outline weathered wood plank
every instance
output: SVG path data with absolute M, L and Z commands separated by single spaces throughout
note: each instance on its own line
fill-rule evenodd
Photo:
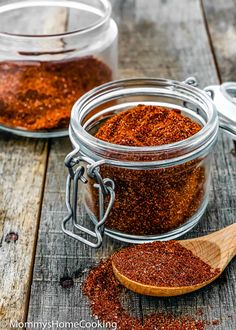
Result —
M 47 153 L 47 144 L 44 142 L 38 142 L 21 139 L 10 138 L 1 136 L 0 143 L 0 165 L 1 181 L 0 188 L 1 192 L 0 209 L 0 329 L 4 327 L 4 322 L 11 320 L 23 321 L 28 305 L 28 293 L 32 275 L 32 271 L 37 233 L 40 210 L 41 197 L 44 179 L 44 175 Z
M 123 47 L 119 47 L 120 53 L 120 65 L 122 69 L 122 76 L 151 76 L 184 80 L 188 75 L 195 75 L 198 79 L 201 86 L 211 83 L 217 82 L 217 75 L 213 67 L 212 56 L 208 42 L 208 37 L 205 31 L 201 14 L 199 1 L 191 0 L 186 3 L 183 1 L 167 0 L 159 1 L 129 1 L 121 2 L 113 0 L 116 4 L 116 10 L 119 20 L 122 20 L 120 26 L 120 41 Z
M 140 0 L 113 0 L 115 15 L 118 19 L 120 32 L 120 76 L 156 76 L 184 80 L 187 76 L 195 74 L 200 81 L 201 86 L 218 82 L 217 74 L 215 68 L 202 15 L 200 0 L 155 0 L 150 1 Z M 61 231 L 61 222 L 66 213 L 65 202 L 65 185 L 66 171 L 63 164 L 64 157 L 72 148 L 67 138 L 59 141 L 54 141 L 51 147 L 42 212 L 32 288 L 28 321 L 68 321 L 75 322 L 83 319 L 87 321 L 92 320 L 87 300 L 82 296 L 81 286 L 89 268 L 98 262 L 101 258 L 110 255 L 120 244 L 106 237 L 103 247 L 97 251 L 92 250 L 85 246 L 64 236 Z M 170 299 L 155 299 L 139 296 L 131 293 L 126 296 L 126 305 L 138 315 L 142 315 L 159 310 L 171 311 L 175 313 L 187 313 L 194 316 L 201 307 L 206 320 L 221 319 L 221 323 L 217 329 L 226 330 L 235 330 L 236 322 L 234 317 L 235 275 L 235 260 L 223 275 L 207 289 L 185 297 Z M 210 202 L 207 211 L 200 224 L 186 237 L 199 236 L 227 225 L 233 222 L 236 211 L 234 157 L 230 154 L 231 142 L 229 138 L 220 139 L 214 158 L 213 177 Z M 60 280 L 66 277 L 74 279 L 74 285 L 70 288 L 63 288 L 60 284 Z
M 218 69 L 222 81 L 236 81 L 236 64 L 235 60 L 236 56 L 236 15 L 235 17 L 236 4 L 234 0 L 220 0 L 216 1 L 206 0 L 202 0 L 203 9 L 205 14 L 206 20 L 210 35 L 210 37 L 214 51 Z
M 48 145 L 47 141 L 41 141 L 31 140 L 9 136 L 1 135 L 0 140 L 0 190 L 1 194 L 0 207 L 0 329 L 10 329 L 10 321 L 16 321 L 20 322 L 25 321 L 28 309 L 30 287 L 32 278 L 36 244 L 40 217 L 41 206 L 48 152 Z M 52 33 L 64 31 L 67 14 L 65 10 L 60 9 L 58 10 L 49 10 L 43 20 L 43 24 L 49 22 L 43 26 L 43 33 Z M 27 22 L 27 27 L 33 26 L 35 29 L 39 28 L 42 18 L 34 8 L 31 16 L 32 22 Z M 26 24 L 22 18 L 16 15 L 14 28 L 19 28 L 21 23 L 25 29 Z M 1 28 L 8 23 L 1 20 Z M 35 33 L 34 28 L 25 32 L 31 33 Z M 60 26 L 55 30 L 55 24 Z

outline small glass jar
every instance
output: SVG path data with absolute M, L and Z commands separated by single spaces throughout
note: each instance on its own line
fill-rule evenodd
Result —
M 88 0 L 62 1 L 58 0 L 22 1 L 8 1 L 2 0 L 0 6 L 0 129 L 6 131 L 20 135 L 32 137 L 53 137 L 67 135 L 71 109 L 76 100 L 92 88 L 112 80 L 116 77 L 117 63 L 117 25 L 111 17 L 111 6 L 108 0 Z
M 63 223 L 63 231 L 70 236 L 93 247 L 99 247 L 102 242 L 103 233 L 115 239 L 126 242 L 139 243 L 157 240 L 165 240 L 174 239 L 184 234 L 196 225 L 206 209 L 208 198 L 212 151 L 217 139 L 219 125 L 217 112 L 214 103 L 206 92 L 186 83 L 162 79 L 127 79 L 106 84 L 91 91 L 78 100 L 73 107 L 69 132 L 70 138 L 75 150 L 67 156 L 65 163 L 69 170 L 67 182 L 67 207 L 69 212 Z M 153 147 L 134 147 L 113 144 L 97 139 L 95 135 L 101 125 L 109 118 L 139 104 L 164 106 L 168 108 L 180 109 L 181 113 L 199 123 L 202 127 L 199 132 L 187 139 L 175 143 Z M 81 219 L 81 212 L 88 215 L 87 219 Z M 73 229 L 68 229 L 67 223 L 72 221 Z M 91 229 L 91 224 L 95 225 L 95 230 Z

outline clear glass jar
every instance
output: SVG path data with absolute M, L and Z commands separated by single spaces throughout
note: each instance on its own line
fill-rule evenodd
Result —
M 109 83 L 97 88 L 83 96 L 73 107 L 69 132 L 72 143 L 75 149 L 66 159 L 66 164 L 69 169 L 69 174 L 67 184 L 67 205 L 69 213 L 63 223 L 63 229 L 66 234 L 96 248 L 101 245 L 103 232 L 109 236 L 120 241 L 136 243 L 158 240 L 174 239 L 184 234 L 196 225 L 203 214 L 208 202 L 209 182 L 211 166 L 211 154 L 217 138 L 218 130 L 218 116 L 213 102 L 206 92 L 184 83 L 161 79 L 129 79 Z M 200 131 L 186 140 L 170 144 L 154 147 L 134 147 L 112 144 L 98 139 L 94 136 L 102 123 L 115 114 L 133 107 L 139 104 L 146 104 L 159 105 L 180 110 L 182 114 L 191 118 L 203 127 Z M 87 228 L 81 221 L 81 206 L 78 212 L 78 200 L 89 217 L 85 222 L 95 225 L 95 231 Z M 67 224 L 71 219 L 75 231 L 67 229 Z M 87 239 L 76 230 L 84 232 L 92 238 Z
M 51 137 L 67 135 L 71 109 L 76 100 L 92 88 L 112 80 L 116 77 L 117 65 L 117 38 L 118 34 L 117 25 L 111 17 L 111 6 L 108 0 L 82 0 L 68 1 L 52 0 L 28 1 L 8 1 L 2 0 L 0 6 L 0 129 L 20 135 L 32 137 Z

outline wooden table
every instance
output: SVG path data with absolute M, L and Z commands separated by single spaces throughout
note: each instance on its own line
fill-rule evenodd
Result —
M 27 321 L 66 321 L 91 320 L 88 302 L 81 292 L 81 285 L 90 267 L 94 265 L 102 258 L 112 253 L 120 244 L 106 237 L 102 248 L 95 251 L 65 236 L 61 230 L 61 222 L 66 213 L 65 200 L 65 190 L 66 170 L 63 163 L 65 155 L 72 149 L 68 138 L 45 141 L 39 141 L 0 135 L 0 170 L 1 176 L 0 197 L 0 328 L 10 329 L 10 320 Z M 195 75 L 200 83 L 200 87 L 236 79 L 236 2 L 232 0 L 124 0 L 113 0 L 113 14 L 119 26 L 119 60 L 121 77 L 144 76 L 162 77 L 183 80 L 190 75 Z M 234 260 L 219 279 L 207 288 L 193 294 L 171 299 L 155 299 L 127 293 L 124 302 L 131 312 L 141 317 L 156 310 L 195 315 L 200 308 L 204 318 L 210 321 L 217 319 L 221 320 L 216 329 L 235 330 L 236 290 L 236 260 Z M 194 237 L 209 233 L 233 223 L 236 218 L 236 156 L 232 139 L 221 135 L 214 156 L 210 202 L 206 212 L 200 223 L 186 237 Z M 74 286 L 66 289 L 61 286 L 64 278 L 73 278 Z

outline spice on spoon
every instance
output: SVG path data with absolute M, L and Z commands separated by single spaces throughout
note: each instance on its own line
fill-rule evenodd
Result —
M 175 287 L 190 286 L 199 284 L 209 280 L 220 273 L 220 269 L 214 269 L 179 243 L 175 241 L 169 241 L 167 242 L 155 242 L 132 246 L 122 249 L 116 253 L 114 255 L 112 259 L 117 270 L 123 275 L 133 281 L 148 285 L 160 287 Z
M 114 204 L 106 221 L 107 228 L 135 235 L 153 235 L 171 231 L 188 221 L 197 211 L 204 199 L 206 178 L 204 164 L 201 158 L 200 158 L 167 168 L 146 169 L 128 168 L 103 164 L 100 168 L 101 175 L 105 178 L 110 178 L 114 181 L 116 197 Z M 201 130 L 200 124 L 185 116 L 178 110 L 152 105 L 139 105 L 115 115 L 107 120 L 97 131 L 96 137 L 104 141 L 115 144 L 140 147 L 159 146 L 184 140 L 192 136 Z M 92 201 L 88 205 L 93 205 L 93 211 L 98 215 L 99 208 L 97 194 L 93 188 L 93 184 L 91 180 Z M 157 157 L 158 153 L 145 158 L 141 152 L 139 160 L 131 151 L 129 156 L 131 161 L 153 161 L 153 157 Z M 160 157 L 167 157 L 162 153 Z M 120 155 L 121 162 L 124 156 Z
M 116 322 L 118 330 L 164 330 L 203 330 L 210 322 L 198 319 L 191 315 L 178 316 L 157 311 L 155 314 L 145 316 L 143 320 L 131 315 L 122 305 L 122 297 L 127 291 L 117 280 L 114 275 L 112 268 L 112 257 L 109 258 L 100 262 L 95 268 L 91 270 L 83 285 L 83 293 L 88 297 L 92 313 L 92 314 L 102 322 L 112 323 Z M 147 299 L 151 299 L 148 296 Z
M 92 56 L 70 59 L 62 61 L 34 61 L 29 62 L 25 61 L 17 61 L 0 62 L 0 124 L 16 128 L 22 128 L 28 130 L 46 130 L 67 128 L 69 123 L 71 109 L 75 101 L 87 91 L 112 79 L 112 72 L 106 64 Z

